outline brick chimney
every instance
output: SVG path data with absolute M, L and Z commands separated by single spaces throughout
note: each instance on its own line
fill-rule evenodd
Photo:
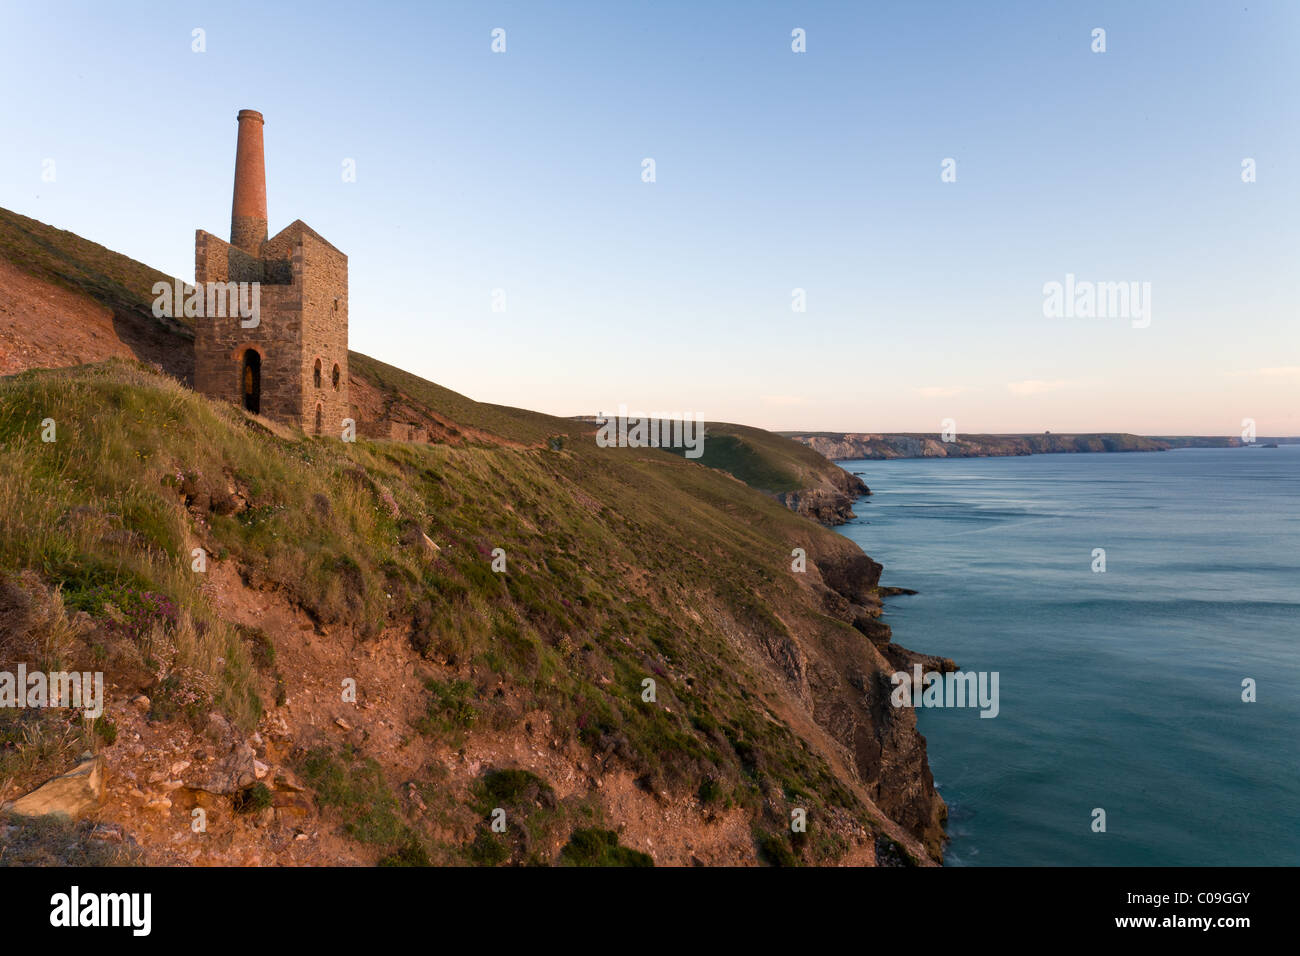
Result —
M 264 119 L 260 112 L 245 109 L 238 112 L 238 136 L 231 225 L 231 245 L 259 257 L 262 244 L 268 239 L 268 229 L 263 138 Z

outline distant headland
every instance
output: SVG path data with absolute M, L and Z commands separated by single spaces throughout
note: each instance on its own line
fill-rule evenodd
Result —
M 911 433 L 888 433 L 788 432 L 778 433 L 802 443 L 832 460 L 876 460 L 930 457 L 987 457 L 1066 453 L 1148 452 L 1193 447 L 1247 447 L 1240 437 L 1214 436 L 1143 436 L 1121 433 L 1055 434 L 980 434 L 956 436 L 946 442 L 939 434 Z M 1260 438 L 1255 444 L 1297 442 L 1296 438 Z

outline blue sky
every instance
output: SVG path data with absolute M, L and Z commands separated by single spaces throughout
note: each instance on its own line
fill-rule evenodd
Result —
M 0 42 L 5 139 L 0 147 L 0 205 L 74 232 L 191 280 L 195 227 L 227 235 L 238 109 L 264 112 L 271 232 L 300 217 L 350 255 L 351 346 L 479 399 L 571 415 L 613 408 L 687 412 L 774 428 L 935 431 L 950 417 L 959 432 L 1114 430 L 1235 435 L 1249 416 L 1263 435 L 1300 433 L 1300 3 L 728 3 L 310 4 L 310 12 L 288 13 L 288 4 L 6 3 Z M 1044 317 L 1044 282 L 1078 279 L 1151 283 L 1151 321 Z M 955 158 L 957 182 L 940 182 L 941 161 Z M 806 30 L 807 53 L 791 52 L 793 28 Z M 491 30 L 506 30 L 506 53 L 491 52 Z M 791 311 L 792 289 L 806 289 L 807 312 Z M 1106 53 L 1091 52 L 1093 28 L 1106 29 Z M 206 53 L 191 52 L 193 28 L 206 30 Z M 1255 159 L 1257 182 L 1242 183 L 1241 161 Z M 656 182 L 641 182 L 643 158 L 655 159 Z M 492 290 L 505 290 L 506 312 L 492 312 Z M 356 160 L 356 182 L 343 182 L 343 160 Z M 41 181 L 44 160 L 55 160 L 55 182 Z

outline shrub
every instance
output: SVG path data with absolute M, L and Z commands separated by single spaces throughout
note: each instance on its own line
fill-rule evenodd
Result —
M 363 844 L 394 845 L 409 836 L 409 830 L 398 816 L 398 805 L 385 780 L 381 767 L 374 759 L 360 760 L 352 752 L 335 756 L 328 748 L 318 747 L 308 752 L 299 764 L 304 779 L 316 792 L 316 800 L 322 808 L 337 808 L 344 818 L 344 831 Z
M 799 865 L 799 861 L 790 846 L 788 846 L 783 836 L 775 833 L 758 833 L 756 837 L 756 846 L 760 860 L 773 867 L 791 867 Z
M 701 782 L 697 794 L 701 803 L 710 804 L 723 802 L 726 796 L 726 792 L 722 785 L 714 778 L 708 777 Z
M 412 833 L 398 850 L 384 857 L 377 864 L 382 867 L 427 867 L 431 865 L 430 858 L 424 844 Z
M 485 831 L 480 831 L 465 853 L 472 863 L 483 866 L 496 866 L 508 860 L 511 854 L 504 837 Z
M 276 647 L 268 634 L 260 628 L 241 625 L 237 625 L 237 629 L 241 637 L 249 642 L 253 663 L 260 669 L 269 669 L 274 666 L 276 659 Z
M 208 675 L 194 667 L 182 667 L 171 672 L 158 683 L 151 694 L 150 719 L 165 721 L 180 718 L 195 728 L 202 727 L 213 705 L 213 681 Z
M 457 747 L 463 739 L 463 732 L 473 725 L 479 715 L 471 700 L 476 690 L 471 682 L 460 680 L 443 682 L 431 679 L 425 685 L 430 694 L 425 715 L 416 721 L 414 726 L 420 733 L 430 736 L 448 736 L 452 745 Z
M 112 746 L 116 741 L 118 733 L 115 722 L 106 714 L 103 714 L 94 721 L 94 731 L 96 736 L 107 746 Z
M 595 828 L 576 829 L 561 852 L 561 863 L 573 866 L 597 866 L 650 867 L 654 865 L 653 858 L 646 853 L 619 845 L 617 834 L 613 831 Z
M 483 798 L 480 803 L 485 813 L 498 806 L 520 807 L 528 804 L 553 803 L 553 794 L 551 786 L 536 775 L 526 770 L 505 769 L 488 771 L 484 776 L 481 786 Z
M 272 805 L 272 794 L 265 784 L 258 782 L 235 793 L 232 801 L 234 812 L 241 814 L 248 814 L 260 811 Z

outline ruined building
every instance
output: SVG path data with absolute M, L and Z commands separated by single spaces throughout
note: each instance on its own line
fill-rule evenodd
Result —
M 210 284 L 226 284 L 222 296 L 228 304 L 239 288 L 229 283 L 258 283 L 260 307 L 256 320 L 241 318 L 238 308 L 227 308 L 195 318 L 195 388 L 202 394 L 242 405 L 245 409 L 316 434 L 338 437 L 349 414 L 347 257 L 299 219 L 268 239 L 268 226 L 262 114 L 250 109 L 238 113 L 238 133 L 230 241 L 197 229 L 195 279 L 198 287 L 211 290 Z

